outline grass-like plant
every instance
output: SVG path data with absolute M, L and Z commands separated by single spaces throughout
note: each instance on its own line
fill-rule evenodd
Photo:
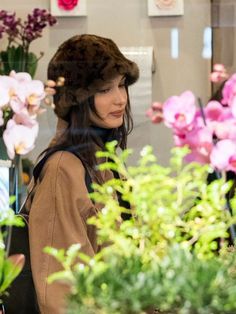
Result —
M 107 151 L 98 153 L 98 157 L 108 160 L 100 166 L 100 170 L 111 169 L 118 172 L 124 180 L 115 178 L 102 185 L 94 184 L 94 192 L 91 196 L 94 201 L 105 204 L 103 210 L 95 217 L 90 218 L 89 223 L 95 224 L 98 230 L 98 241 L 105 247 L 91 259 L 82 253 L 78 244 L 73 245 L 67 252 L 50 248 L 45 249 L 62 263 L 64 270 L 49 277 L 49 281 L 65 279 L 72 283 L 72 292 L 68 299 L 68 314 L 131 314 L 150 313 L 157 308 L 158 313 L 183 314 L 217 314 L 234 313 L 236 309 L 236 255 L 234 251 L 227 248 L 228 229 L 236 220 L 228 211 L 225 196 L 232 186 L 232 182 L 225 182 L 223 178 L 208 184 L 206 179 L 211 169 L 209 165 L 202 165 L 195 163 L 183 164 L 184 157 L 188 152 L 188 148 L 173 148 L 169 167 L 164 167 L 159 164 L 150 147 L 143 148 L 140 159 L 137 166 L 126 167 L 125 163 L 131 151 L 127 150 L 116 156 L 115 151 L 116 142 L 107 143 Z M 122 208 L 114 197 L 118 191 L 123 199 L 131 204 L 131 209 Z M 130 219 L 123 221 L 120 214 L 127 211 L 133 215 Z M 232 207 L 235 213 L 235 202 L 233 198 Z

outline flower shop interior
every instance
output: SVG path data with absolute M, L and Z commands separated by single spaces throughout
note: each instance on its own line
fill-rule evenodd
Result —
M 129 88 L 131 107 L 134 124 L 133 130 L 128 137 L 128 146 L 133 150 L 125 165 L 138 168 L 126 172 L 128 184 L 118 191 L 128 191 L 126 197 L 137 210 L 138 223 L 125 224 L 120 236 L 123 246 L 115 233 L 111 238 L 114 243 L 114 259 L 107 252 L 101 255 L 110 266 L 104 270 L 99 256 L 95 264 L 108 281 L 100 284 L 102 293 L 87 289 L 88 282 L 73 276 L 74 283 L 79 279 L 84 289 L 84 300 L 91 300 L 91 304 L 85 302 L 75 293 L 71 300 L 69 313 L 128 314 L 156 313 L 177 314 L 236 314 L 235 290 L 236 268 L 235 250 L 232 257 L 227 258 L 221 273 L 222 257 L 214 253 L 223 245 L 221 240 L 230 238 L 230 246 L 234 243 L 236 235 L 236 198 L 233 193 L 234 183 L 226 185 L 231 178 L 235 180 L 236 166 L 236 75 L 236 55 L 234 51 L 236 44 L 236 0 L 34 0 L 0 0 L 0 203 L 0 213 L 11 201 L 17 214 L 27 194 L 27 189 L 37 157 L 49 144 L 55 134 L 57 122 L 47 78 L 47 65 L 62 42 L 75 35 L 92 34 L 112 39 L 126 57 L 137 63 L 140 73 L 139 80 Z M 11 134 L 4 129 L 22 122 L 9 123 L 10 116 L 6 106 L 11 90 L 6 93 L 5 82 L 1 77 L 8 75 L 20 83 L 35 80 L 35 84 L 29 85 L 32 90 L 29 98 L 37 103 L 30 115 L 37 115 L 37 121 L 30 126 L 34 132 L 34 137 L 24 129 L 17 129 Z M 130 269 L 138 269 L 122 287 L 128 287 L 120 299 L 115 293 L 105 297 L 107 286 L 113 283 L 112 275 L 107 274 L 108 269 L 123 280 L 123 269 L 119 268 L 120 261 L 113 265 L 114 260 L 124 254 L 124 262 L 130 244 Z M 214 293 L 206 293 L 207 297 L 200 298 L 201 292 L 196 287 L 187 291 L 187 278 L 195 262 L 203 269 L 202 285 L 212 284 Z M 8 228 L 21 223 L 10 215 L 7 219 L 0 217 L 0 225 Z M 103 238 L 110 240 L 111 231 L 100 218 L 93 224 L 104 227 Z M 5 241 L 0 231 L 0 242 L 8 243 L 0 249 L 7 263 L 9 238 Z M 20 144 L 14 144 L 21 132 L 25 132 L 27 150 Z M 187 144 L 190 151 L 178 154 L 171 149 L 177 146 L 182 147 Z M 196 161 L 198 165 L 185 167 L 180 159 L 183 153 L 188 162 Z M 179 261 L 189 265 L 189 269 L 179 269 L 173 262 L 175 257 Z M 160 168 L 148 166 L 155 159 L 146 144 L 151 146 Z M 0 282 L 0 314 L 3 291 L 9 287 L 10 283 L 3 286 Z M 89 275 L 85 268 L 77 270 L 81 277 Z M 212 187 L 207 183 L 219 178 L 219 183 Z M 168 278 L 159 276 L 159 269 L 168 273 Z M 98 190 L 109 201 L 108 191 Z M 125 293 L 130 296 L 131 301 L 126 303 L 123 298 Z M 206 174 L 209 163 L 214 177 Z M 141 267 L 132 263 L 138 255 Z M 196 282 L 200 273 L 192 274 L 191 279 Z M 64 258 L 66 264 L 71 256 L 72 249 Z M 16 113 L 19 108 L 13 101 L 12 110 Z M 10 144 L 4 152 L 4 137 Z M 59 252 L 48 250 L 59 260 Z M 216 94 L 226 80 L 222 94 Z M 22 30 L 29 37 L 25 40 L 20 34 Z M 27 76 L 17 76 L 17 72 L 27 72 Z M 183 255 L 175 250 L 180 244 Z M 171 287 L 172 279 L 180 284 Z M 21 265 L 21 260 L 17 259 L 12 262 Z M 190 205 L 190 199 L 200 201 Z M 144 302 L 149 292 L 150 302 Z M 146 234 L 145 223 L 151 231 Z M 163 262 L 163 256 L 167 256 L 170 260 Z M 89 277 L 96 288 L 97 282 Z M 159 200 L 155 192 L 155 187 L 159 192 Z M 144 233 L 147 238 L 146 247 L 144 243 Z M 195 291 L 199 297 L 191 298 Z M 164 216 L 158 221 L 156 215 Z M 161 284 L 152 283 L 153 278 Z M 114 284 L 112 290 L 120 289 Z M 90 307 L 92 303 L 99 312 Z M 108 156 L 113 156 L 111 147 Z M 187 206 L 194 210 L 188 213 Z M 134 239 L 134 246 L 128 241 Z M 12 276 L 12 282 L 19 272 Z M 229 284 L 224 292 L 227 279 Z M 170 229 L 170 216 L 173 221 Z M 27 68 L 27 62 L 33 66 Z M 172 157 L 174 162 L 169 166 Z M 178 274 L 182 274 L 182 282 Z M 131 191 L 137 196 L 131 196 Z M 150 213 L 146 209 L 149 205 Z M 139 163 L 140 158 L 145 158 Z
M 143 0 L 131 0 L 118 2 L 114 0 L 86 0 L 86 16 L 56 16 L 57 24 L 52 27 L 47 27 L 43 30 L 42 36 L 30 44 L 30 50 L 38 56 L 43 52 L 43 57 L 39 60 L 36 72 L 34 77 L 45 82 L 47 65 L 59 45 L 66 39 L 76 34 L 91 33 L 111 38 L 121 47 L 132 49 L 136 59 L 139 49 L 151 47 L 153 51 L 153 60 L 143 60 L 150 73 L 147 74 L 150 80 L 143 90 L 147 97 L 142 98 L 142 103 L 137 104 L 133 101 L 133 113 L 136 124 L 134 130 L 129 139 L 129 146 L 133 148 L 137 154 L 145 144 L 151 144 L 155 149 L 162 163 L 166 162 L 169 157 L 169 151 L 173 144 L 171 132 L 161 125 L 152 125 L 144 113 L 150 106 L 153 101 L 164 101 L 171 95 L 177 95 L 186 90 L 191 90 L 205 102 L 211 95 L 211 87 L 209 79 L 212 62 L 224 63 L 230 71 L 234 68 L 235 57 L 233 52 L 234 42 L 234 25 L 229 23 L 234 22 L 234 1 L 226 0 L 222 1 L 196 0 L 174 1 L 183 3 L 180 12 L 174 13 L 167 11 L 164 16 L 160 16 L 158 11 L 148 12 L 149 1 Z M 49 109 L 39 117 L 40 122 L 39 135 L 36 141 L 35 149 L 29 153 L 29 158 L 34 161 L 53 135 L 55 130 L 55 119 L 52 110 Z M 40 0 L 25 0 L 21 2 L 10 0 L 1 2 L 1 9 L 14 13 L 24 20 L 33 9 L 38 7 L 50 11 L 51 5 L 50 1 Z M 8 41 L 4 35 L 1 39 L 1 49 L 5 49 Z M 148 50 L 142 54 L 150 54 Z M 212 49 L 212 35 L 214 40 Z M 149 62 L 153 62 L 151 69 Z M 143 58 L 141 53 L 140 62 Z

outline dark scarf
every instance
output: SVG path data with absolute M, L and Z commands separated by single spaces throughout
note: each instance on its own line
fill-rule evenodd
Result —
M 114 132 L 117 130 L 113 129 L 107 129 L 95 126 L 91 126 L 91 132 L 94 132 L 95 135 L 101 139 L 102 143 L 104 144 L 111 141 L 115 140 L 119 141 L 119 136 L 118 132 Z M 130 203 L 122 199 L 122 197 L 121 193 L 117 191 L 117 198 L 120 206 L 126 208 L 126 209 L 130 209 Z M 131 218 L 131 214 L 127 213 L 122 213 L 121 215 L 123 220 L 127 220 Z M 115 179 L 121 179 L 117 171 L 111 170 Z

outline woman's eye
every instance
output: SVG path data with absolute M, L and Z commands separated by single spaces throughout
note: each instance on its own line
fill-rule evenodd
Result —
M 119 88 L 125 88 L 125 83 L 121 83 L 120 85 L 119 83 Z
M 110 90 L 110 88 L 105 88 L 103 89 L 102 89 L 98 92 L 101 93 L 108 93 Z

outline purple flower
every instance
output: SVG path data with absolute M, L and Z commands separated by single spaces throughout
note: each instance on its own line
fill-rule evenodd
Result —
M 16 13 L 10 13 L 4 10 L 0 10 L 0 38 L 2 38 L 5 32 L 8 37 L 9 43 L 14 42 L 16 43 L 21 42 L 23 47 L 25 51 L 28 51 L 29 44 L 34 40 L 42 36 L 42 31 L 47 25 L 52 26 L 57 22 L 56 18 L 51 15 L 47 10 L 43 9 L 35 8 L 31 14 L 29 14 L 26 21 L 22 22 L 21 18 L 16 18 Z

